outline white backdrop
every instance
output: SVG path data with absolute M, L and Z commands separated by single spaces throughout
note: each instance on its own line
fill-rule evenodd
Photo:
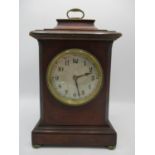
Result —
M 134 79 L 134 0 L 93 0 L 89 1 L 79 0 L 30 0 L 20 0 L 20 151 L 21 155 L 32 154 L 39 154 L 46 153 L 47 155 L 52 153 L 59 154 L 87 154 L 101 154 L 104 152 L 107 154 L 130 154 L 134 155 L 134 103 Z M 112 62 L 111 75 L 110 100 L 110 119 L 118 132 L 118 143 L 116 151 L 110 151 L 102 149 L 64 149 L 48 148 L 35 150 L 31 148 L 31 130 L 37 122 L 39 118 L 39 72 L 38 45 L 37 41 L 29 36 L 29 32 L 34 29 L 53 28 L 56 24 L 56 18 L 66 18 L 66 11 L 74 7 L 82 9 L 86 14 L 85 18 L 89 18 L 96 19 L 96 26 L 103 29 L 114 30 L 120 32 L 124 35 L 114 43 L 113 46 Z

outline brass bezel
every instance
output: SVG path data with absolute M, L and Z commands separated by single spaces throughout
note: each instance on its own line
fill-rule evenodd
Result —
M 50 92 L 57 100 L 66 105 L 73 106 L 78 106 L 83 105 L 87 103 L 93 99 L 94 99 L 101 89 L 101 88 L 103 85 L 103 77 L 104 77 L 103 73 L 102 68 L 96 57 L 91 54 L 87 51 L 82 49 L 74 48 L 70 49 L 68 49 L 61 52 L 52 59 L 49 64 L 47 69 L 47 73 L 46 78 L 47 86 Z M 95 90 L 93 91 L 91 95 L 84 97 L 86 98 L 78 99 L 69 99 L 65 97 L 60 95 L 55 88 L 52 83 L 51 77 L 51 73 L 55 64 L 56 64 L 57 60 L 61 58 L 62 57 L 66 56 L 68 54 L 77 55 L 81 56 L 80 55 L 90 61 L 95 66 L 99 76 L 99 80 Z

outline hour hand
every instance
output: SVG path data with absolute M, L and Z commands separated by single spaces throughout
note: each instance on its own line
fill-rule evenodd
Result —
M 85 73 L 81 75 L 76 76 L 77 79 L 81 77 L 87 76 L 91 74 L 91 72 L 87 72 L 89 73 Z

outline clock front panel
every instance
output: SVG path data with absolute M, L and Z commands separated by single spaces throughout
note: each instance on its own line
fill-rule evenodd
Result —
M 90 41 L 74 41 L 66 40 L 62 41 L 58 40 L 56 41 L 52 40 L 46 41 L 39 41 L 40 49 L 40 82 L 41 104 L 42 108 L 41 115 L 41 124 L 58 125 L 103 125 L 106 123 L 108 112 L 108 106 L 109 86 L 110 68 L 111 46 L 111 42 L 104 43 L 100 41 L 96 42 Z

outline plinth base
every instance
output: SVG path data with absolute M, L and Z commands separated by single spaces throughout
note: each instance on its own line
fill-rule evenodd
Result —
M 43 146 L 63 146 L 82 147 L 100 147 L 115 148 L 116 144 L 116 138 L 117 136 L 115 131 L 110 123 L 107 124 L 109 125 L 103 126 L 41 126 L 40 127 L 39 122 L 36 127 L 33 129 L 32 134 L 32 145 L 36 148 Z

